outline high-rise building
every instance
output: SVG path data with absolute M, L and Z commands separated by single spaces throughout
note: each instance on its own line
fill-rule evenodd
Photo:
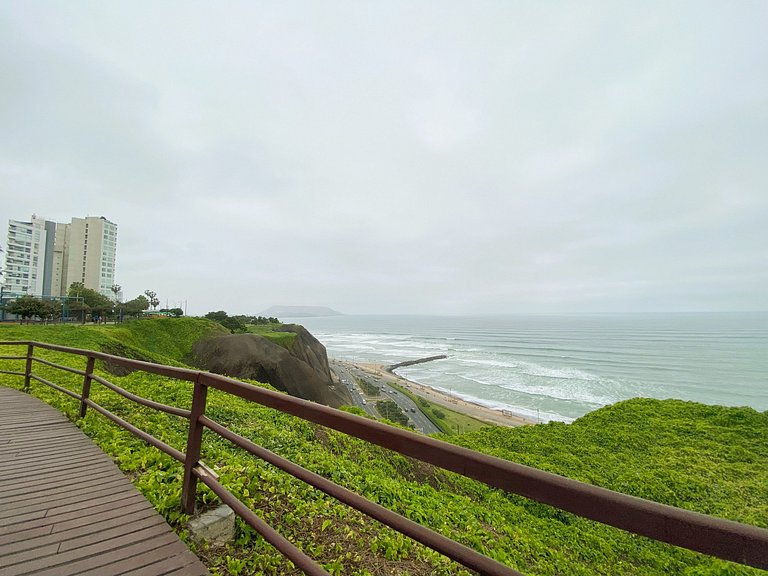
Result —
M 12 296 L 30 295 L 35 296 L 42 296 L 44 292 L 44 286 L 46 279 L 50 285 L 50 278 L 45 276 L 46 252 L 49 232 L 55 231 L 55 223 L 33 216 L 30 222 L 9 220 L 5 259 L 5 293 Z
M 72 218 L 71 222 L 67 227 L 64 243 L 63 263 L 66 263 L 66 288 L 74 282 L 81 282 L 87 287 L 95 290 L 106 296 L 112 296 L 111 287 L 114 283 L 116 246 L 117 242 L 117 226 L 103 217 L 88 217 L 84 218 Z
M 69 286 L 76 281 L 106 296 L 112 296 L 111 287 L 114 283 L 117 236 L 117 226 L 103 217 L 72 218 L 69 224 L 56 223 L 33 215 L 30 222 L 10 220 L 5 257 L 5 281 L 4 292 L 6 296 L 15 297 L 26 295 L 55 297 L 66 295 Z

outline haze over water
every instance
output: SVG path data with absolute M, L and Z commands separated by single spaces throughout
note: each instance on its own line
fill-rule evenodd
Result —
M 750 406 L 761 411 L 768 410 L 768 312 L 736 313 L 591 315 L 439 316 L 344 316 L 297 319 L 326 346 L 329 356 L 352 361 L 388 364 L 445 353 L 449 358 L 397 370 L 404 377 L 494 408 L 505 409 L 536 419 L 570 421 L 600 407 L 634 397 L 672 398 L 731 406 Z

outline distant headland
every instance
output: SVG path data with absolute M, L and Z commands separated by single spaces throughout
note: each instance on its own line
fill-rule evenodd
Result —
M 317 306 L 273 306 L 260 313 L 261 316 L 284 318 L 307 317 L 337 316 L 344 314 L 327 307 Z

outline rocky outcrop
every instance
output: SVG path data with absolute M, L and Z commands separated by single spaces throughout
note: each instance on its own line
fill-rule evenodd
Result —
M 296 324 L 285 324 L 275 329 L 276 332 L 290 332 L 296 334 L 296 338 L 290 346 L 289 351 L 295 357 L 307 363 L 327 381 L 331 382 L 331 373 L 328 361 L 326 348 L 307 330 L 303 326 Z
M 291 395 L 334 407 L 352 403 L 346 387 L 333 385 L 324 346 L 302 327 L 297 325 L 285 325 L 282 330 L 298 334 L 288 350 L 261 336 L 254 334 L 233 334 L 200 341 L 193 346 L 194 364 L 206 370 L 236 378 L 245 378 L 267 383 Z

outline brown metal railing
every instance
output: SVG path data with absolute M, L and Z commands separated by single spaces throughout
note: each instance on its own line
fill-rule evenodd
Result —
M 307 575 L 327 575 L 325 570 L 255 514 L 226 489 L 200 460 L 203 428 L 207 428 L 243 449 L 346 504 L 483 575 L 521 575 L 514 570 L 463 545 L 389 510 L 234 433 L 205 415 L 207 390 L 213 388 L 339 431 L 495 487 L 594 520 L 654 539 L 720 558 L 768 570 L 768 530 L 648 501 L 538 470 L 344 412 L 215 374 L 139 361 L 97 352 L 38 342 L 0 342 L 0 346 L 27 346 L 26 356 L 0 356 L 0 360 L 26 360 L 25 371 L 0 371 L 4 373 L 24 377 L 24 388 L 28 391 L 32 380 L 47 385 L 80 401 L 80 417 L 84 416 L 89 406 L 185 465 L 181 504 L 187 513 L 193 514 L 197 480 L 202 481 L 243 519 Z M 181 452 L 108 411 L 89 398 L 91 383 L 96 382 L 133 402 L 189 420 L 186 453 Z M 132 394 L 93 372 L 96 360 L 194 383 L 191 411 L 165 405 Z M 78 394 L 34 374 L 32 369 L 34 362 L 83 376 L 82 394 Z M 34 355 L 35 347 L 81 356 L 87 358 L 85 371 L 59 365 Z

